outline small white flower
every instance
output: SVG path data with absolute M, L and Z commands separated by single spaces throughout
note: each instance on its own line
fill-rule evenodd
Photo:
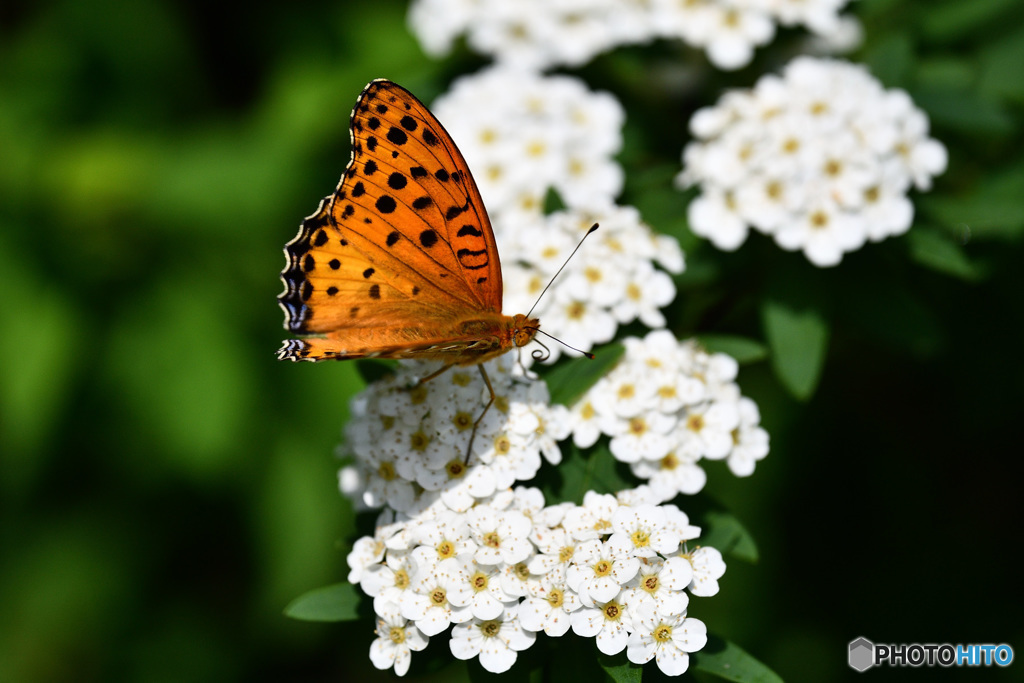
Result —
M 604 542 L 592 540 L 580 544 L 566 572 L 566 584 L 578 594 L 583 604 L 588 607 L 611 600 L 621 591 L 621 587 L 635 575 L 639 568 L 639 560 L 632 555 L 632 543 L 620 540 L 611 540 Z
M 613 532 L 609 540 L 626 545 L 632 544 L 632 555 L 641 558 L 652 558 L 658 553 L 666 555 L 675 551 L 680 543 L 680 537 L 668 527 L 665 510 L 652 504 L 618 508 L 612 519 Z
M 482 668 L 493 673 L 501 673 L 510 669 L 517 659 L 517 653 L 530 647 L 536 639 L 535 633 L 524 630 L 517 617 L 517 606 L 512 606 L 501 615 L 492 619 L 482 619 L 476 618 L 466 623 L 457 625 L 453 628 L 450 649 L 455 658 L 466 660 L 478 657 Z
M 673 440 L 669 435 L 677 425 L 676 417 L 661 413 L 653 412 L 631 418 L 618 426 L 612 436 L 609 446 L 614 456 L 623 462 L 632 463 L 642 460 L 658 460 L 666 456 L 673 446 Z
M 548 636 L 557 637 L 563 635 L 569 630 L 571 623 L 571 614 L 582 606 L 578 596 L 562 582 L 543 579 L 530 587 L 529 595 L 520 603 L 518 615 L 523 628 L 530 631 L 544 631 Z
M 414 622 L 421 632 L 429 636 L 435 635 L 447 629 L 450 624 L 466 621 L 472 616 L 470 606 L 474 596 L 462 569 L 455 559 L 446 559 L 433 566 L 423 568 L 417 572 L 410 584 L 410 589 L 402 592 L 397 603 L 403 617 Z
M 642 562 L 638 573 L 631 581 L 626 584 L 629 595 L 628 601 L 634 615 L 637 607 L 642 600 L 650 600 L 656 602 L 660 611 L 670 614 L 683 614 L 688 606 L 689 598 L 685 592 L 686 584 L 679 586 L 678 582 L 672 583 L 663 580 L 662 575 L 667 561 L 660 558 L 647 558 Z
M 513 511 L 498 512 L 489 506 L 480 505 L 473 508 L 467 513 L 467 519 L 471 533 L 478 547 L 474 557 L 477 562 L 484 565 L 513 564 L 524 561 L 531 555 L 533 548 L 528 539 L 532 524 L 529 519 L 521 513 Z
M 481 565 L 468 556 L 462 556 L 456 559 L 462 572 L 459 576 L 471 592 L 470 610 L 473 617 L 484 620 L 497 618 L 518 601 L 518 597 L 505 592 L 501 584 L 501 566 Z
M 612 517 L 620 505 L 614 495 L 608 494 L 599 494 L 589 490 L 584 496 L 583 505 L 568 510 L 563 521 L 563 528 L 570 533 L 575 540 L 580 541 L 594 540 L 611 533 L 612 527 Z
M 398 604 L 402 595 L 412 587 L 412 577 L 415 572 L 415 565 L 412 555 L 408 551 L 404 552 L 388 551 L 385 563 L 372 566 L 364 573 L 360 586 L 366 593 L 374 598 L 374 604 L 383 603 L 393 603 Z
M 595 637 L 597 647 L 602 653 L 610 655 L 617 654 L 626 648 L 632 624 L 627 611 L 627 605 L 616 598 L 579 608 L 571 614 L 570 619 L 573 632 L 583 637 Z
M 566 528 L 543 528 L 539 529 L 535 527 L 531 539 L 538 549 L 538 553 L 531 558 L 528 565 L 530 572 L 537 575 L 546 575 L 553 580 L 562 580 L 569 565 L 576 553 L 578 542 Z
M 738 403 L 740 422 L 737 428 L 733 429 L 733 437 L 734 445 L 728 457 L 727 462 L 730 469 L 736 476 L 748 476 L 753 473 L 756 462 L 764 458 L 769 450 L 769 434 L 759 426 L 760 420 L 760 414 L 756 404 L 748 398 L 742 397 Z
M 640 665 L 656 658 L 659 669 L 668 676 L 678 676 L 686 671 L 689 665 L 689 653 L 698 651 L 707 644 L 707 629 L 703 622 L 696 619 L 686 617 L 685 612 L 681 614 L 664 613 L 656 603 L 651 601 L 642 603 L 635 608 L 633 620 L 635 631 L 629 636 L 627 650 L 627 659 Z
M 424 649 L 428 643 L 428 639 L 414 625 L 409 623 L 399 612 L 397 605 L 390 603 L 379 609 L 375 631 L 378 636 L 370 646 L 370 660 L 377 669 L 387 669 L 393 667 L 396 674 L 401 677 L 408 671 L 411 661 L 411 651 L 419 651 Z
M 710 547 L 700 547 L 689 554 L 689 560 L 693 567 L 693 578 L 689 588 L 690 594 L 698 596 L 714 596 L 719 590 L 718 580 L 725 573 L 726 567 L 721 554 L 717 549 Z
M 709 459 L 724 459 L 733 447 L 732 431 L 739 426 L 739 413 L 737 405 L 732 402 L 717 401 L 699 406 L 690 407 L 687 411 L 685 418 L 679 425 L 679 435 L 682 442 L 692 441 L 694 450 Z

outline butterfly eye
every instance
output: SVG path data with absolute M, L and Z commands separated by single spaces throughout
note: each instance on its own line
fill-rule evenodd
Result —
M 536 328 L 520 327 L 516 327 L 513 331 L 513 340 L 516 346 L 521 347 L 529 343 L 534 337 L 536 332 Z

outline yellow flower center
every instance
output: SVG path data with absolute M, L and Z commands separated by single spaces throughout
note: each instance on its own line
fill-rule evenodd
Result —
M 643 530 L 636 530 L 631 537 L 633 542 L 636 547 L 647 547 L 650 543 L 650 537 L 647 531 Z
M 426 450 L 430 442 L 430 437 L 421 430 L 419 430 L 411 435 L 410 436 L 410 449 L 421 452 Z
M 475 417 L 471 414 L 464 411 L 457 411 L 452 419 L 454 425 L 459 431 L 463 431 L 472 427 Z
M 494 446 L 496 455 L 507 455 L 511 450 L 511 441 L 507 435 L 503 433 L 495 437 L 494 442 Z
M 386 481 L 390 481 L 396 478 L 396 471 L 393 463 L 385 461 L 380 464 L 377 472 L 380 477 Z
M 467 469 L 464 462 L 461 458 L 457 458 L 448 462 L 445 466 L 445 470 L 450 480 L 453 479 L 457 479 L 465 476 Z

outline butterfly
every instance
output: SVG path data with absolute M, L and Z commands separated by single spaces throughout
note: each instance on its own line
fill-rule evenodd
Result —
M 502 314 L 502 277 L 498 251 L 486 209 L 466 162 L 446 129 L 413 94 L 388 79 L 370 81 L 357 100 L 350 119 L 351 158 L 335 192 L 321 201 L 317 211 L 302 221 L 298 234 L 284 247 L 287 265 L 281 275 L 286 290 L 277 298 L 285 314 L 285 328 L 296 335 L 316 335 L 285 341 L 276 356 L 281 360 L 312 361 L 369 358 L 436 360 L 445 365 L 419 381 L 423 383 L 453 366 L 477 365 L 491 395 L 484 414 L 496 398 L 482 363 L 532 341 L 539 328 L 539 320 L 523 314 L 509 316 Z

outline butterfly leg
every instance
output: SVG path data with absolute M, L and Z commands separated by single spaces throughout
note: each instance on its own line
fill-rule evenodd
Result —
M 489 399 L 482 412 L 475 421 L 473 425 L 465 462 L 468 465 L 472 452 L 472 448 L 479 425 L 489 410 L 496 399 L 496 395 L 483 364 L 477 364 L 477 366 L 488 390 L 489 394 Z
M 450 363 L 443 366 L 437 370 L 418 380 L 415 386 L 419 386 L 434 378 L 438 377 L 449 369 L 454 366 L 454 363 Z

